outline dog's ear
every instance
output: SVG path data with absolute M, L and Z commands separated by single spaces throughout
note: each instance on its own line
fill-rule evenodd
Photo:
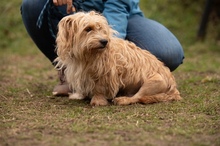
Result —
M 74 22 L 73 18 L 70 17 L 72 16 L 67 16 L 62 19 L 61 20 L 58 25 L 58 31 L 56 40 L 57 48 L 57 54 L 61 57 L 63 56 L 67 57 L 64 55 L 70 54 L 67 52 L 70 52 L 73 45 L 74 36 L 75 30 L 76 32 L 76 27 L 74 27 Z
M 64 40 L 65 42 L 72 37 L 73 37 L 73 33 L 75 32 L 74 27 L 73 28 L 74 23 L 73 19 L 69 16 L 67 16 L 62 19 L 61 20 L 58 25 L 58 35 L 60 38 L 61 36 L 63 40 L 64 38 L 63 42 Z

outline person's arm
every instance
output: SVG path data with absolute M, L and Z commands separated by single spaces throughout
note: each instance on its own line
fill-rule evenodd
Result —
M 109 24 L 111 25 L 113 29 L 119 32 L 120 33 L 116 36 L 124 39 L 126 36 L 126 34 L 128 19 L 131 7 L 131 0 L 107 0 L 104 5 L 104 9 L 103 14 L 107 19 Z

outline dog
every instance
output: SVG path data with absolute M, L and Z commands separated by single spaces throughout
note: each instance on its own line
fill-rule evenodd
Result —
M 90 105 L 97 106 L 108 105 L 111 101 L 116 105 L 127 105 L 137 103 L 147 104 L 161 102 L 177 100 L 181 99 L 180 93 L 177 89 L 175 79 L 168 67 L 167 67 L 153 55 L 148 51 L 138 47 L 133 43 L 116 37 L 117 32 L 110 27 L 105 17 L 94 11 L 89 12 L 79 12 L 62 18 L 58 25 L 58 31 L 56 41 L 56 49 L 58 57 L 55 59 L 58 69 L 65 69 L 65 77 L 73 92 L 69 97 L 72 99 L 83 99 L 87 97 L 91 98 Z

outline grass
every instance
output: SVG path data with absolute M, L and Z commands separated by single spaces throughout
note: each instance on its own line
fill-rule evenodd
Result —
M 186 57 L 183 64 L 177 70 L 173 72 L 176 78 L 181 95 L 185 99 L 179 102 L 144 105 L 138 104 L 127 106 L 119 106 L 91 107 L 88 101 L 71 101 L 66 98 L 52 96 L 51 91 L 58 81 L 56 76 L 57 74 L 49 61 L 44 57 L 31 40 L 24 29 L 19 10 L 21 1 L 13 0 L 9 1 L 3 0 L 0 6 L 0 31 L 0 94 L 0 145 L 4 146 L 17 145 L 43 145 L 47 146 L 62 145 L 66 146 L 73 145 L 116 145 L 181 145 L 197 145 L 205 146 L 211 145 L 215 146 L 220 145 L 220 68 L 219 64 L 220 60 L 219 55 L 220 55 L 219 20 L 212 17 L 216 21 L 210 21 L 206 38 L 203 42 L 196 40 L 196 34 L 202 11 L 204 5 L 202 0 L 196 2 L 192 2 L 188 0 L 183 1 L 159 0 L 141 0 L 141 7 L 144 11 L 146 16 L 162 23 L 174 33 L 183 45 Z

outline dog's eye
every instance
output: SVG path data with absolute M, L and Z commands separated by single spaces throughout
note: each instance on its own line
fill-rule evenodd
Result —
M 87 32 L 88 32 L 92 31 L 92 27 L 88 27 L 84 30 Z

